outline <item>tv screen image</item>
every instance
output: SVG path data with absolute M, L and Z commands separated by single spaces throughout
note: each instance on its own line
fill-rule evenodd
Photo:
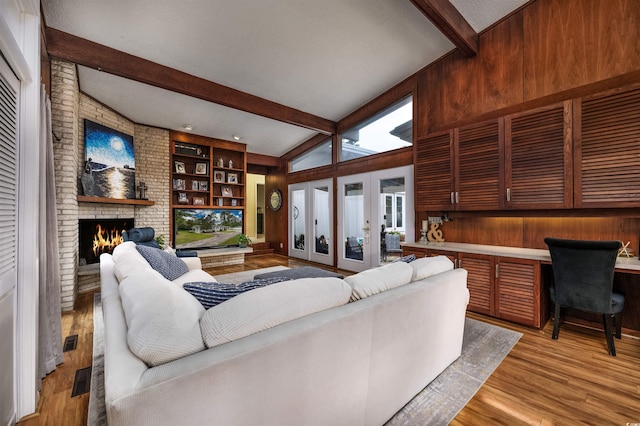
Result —
M 174 248 L 181 249 L 218 248 L 238 245 L 238 237 L 242 233 L 243 219 L 243 209 L 207 209 L 175 208 L 174 213 Z

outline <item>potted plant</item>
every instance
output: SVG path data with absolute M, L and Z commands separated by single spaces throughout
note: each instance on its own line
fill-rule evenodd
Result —
M 247 247 L 247 246 L 252 244 L 252 242 L 250 238 L 244 234 L 243 233 L 238 236 L 238 241 L 239 247 Z

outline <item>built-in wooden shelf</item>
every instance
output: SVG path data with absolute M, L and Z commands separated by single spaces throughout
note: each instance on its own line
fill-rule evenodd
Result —
M 123 199 L 109 198 L 89 196 L 77 195 L 77 202 L 101 203 L 112 204 L 122 204 L 135 205 L 150 206 L 155 204 L 155 202 L 151 200 L 133 199 Z

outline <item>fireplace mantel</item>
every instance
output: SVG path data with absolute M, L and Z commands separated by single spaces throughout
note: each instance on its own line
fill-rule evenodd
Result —
M 138 205 L 145 206 L 151 206 L 155 204 L 155 202 L 150 200 L 134 199 L 124 199 L 108 198 L 91 196 L 77 195 L 77 202 L 97 203 L 116 204 Z

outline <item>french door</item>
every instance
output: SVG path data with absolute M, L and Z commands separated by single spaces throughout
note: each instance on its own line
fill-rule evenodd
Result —
M 337 226 L 338 248 L 338 268 L 359 272 L 379 265 L 387 258 L 383 243 L 385 234 L 391 232 L 398 235 L 407 242 L 414 242 L 413 166 L 402 167 L 361 174 L 339 177 L 337 186 L 338 220 Z
M 288 193 L 289 207 L 289 255 L 295 257 L 333 266 L 334 258 L 333 227 L 333 182 L 331 178 L 322 180 L 289 185 Z

